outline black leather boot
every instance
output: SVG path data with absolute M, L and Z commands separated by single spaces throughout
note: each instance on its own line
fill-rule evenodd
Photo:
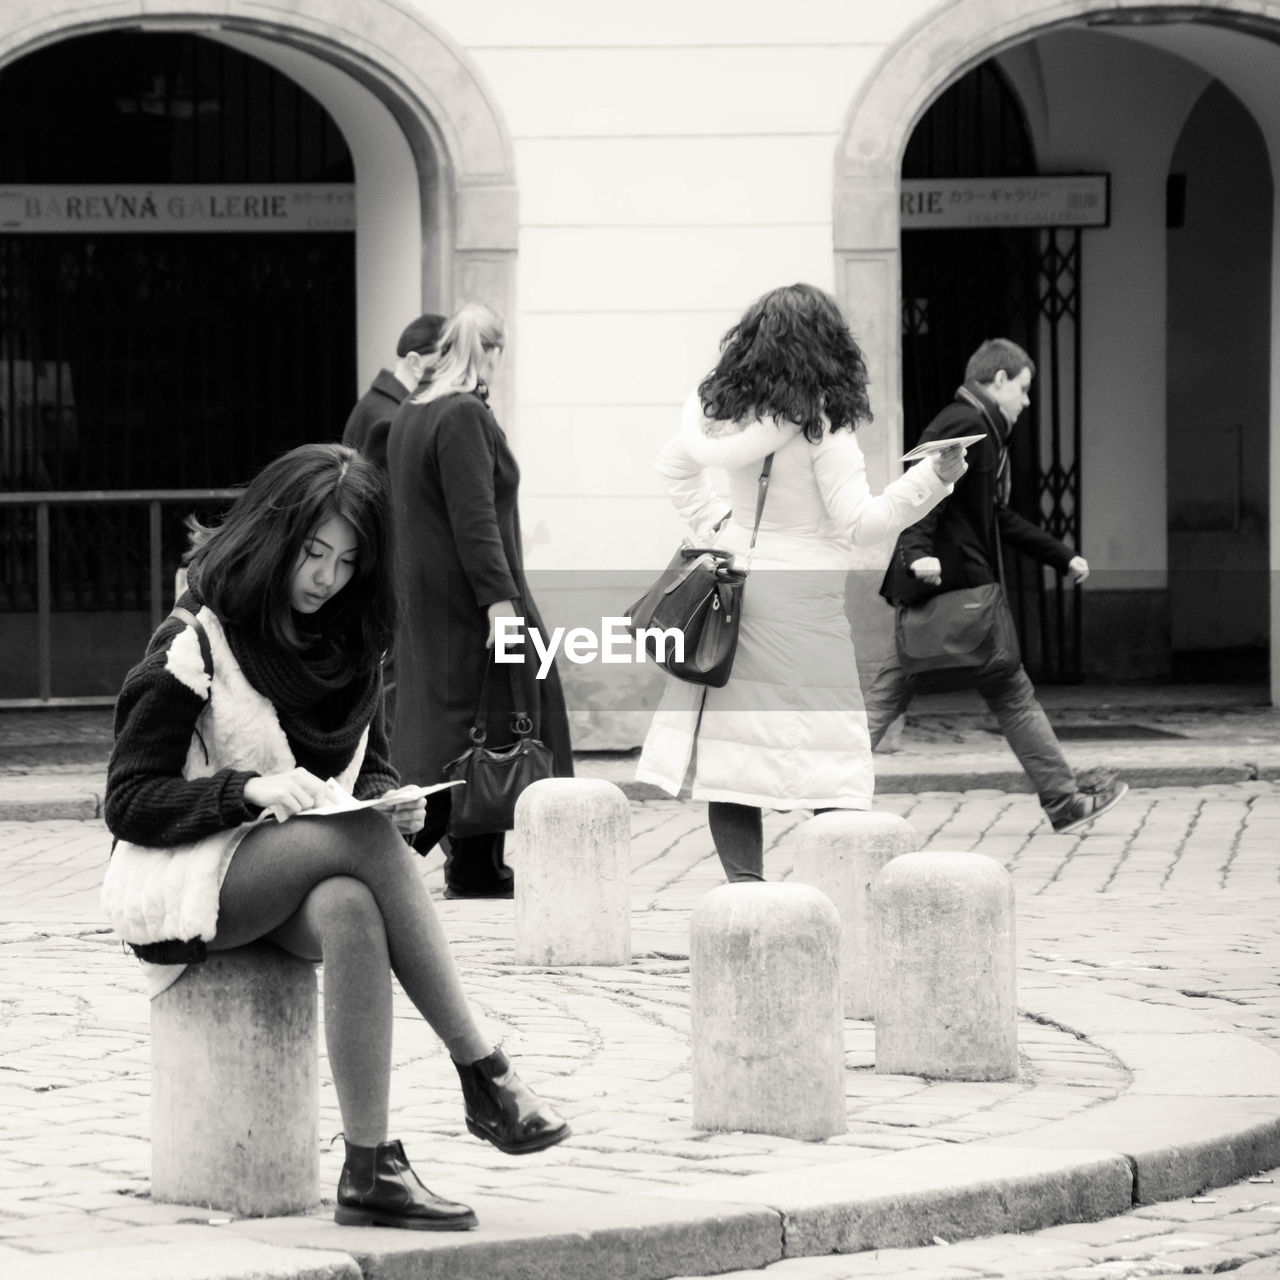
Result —
M 467 1128 L 474 1135 L 488 1141 L 506 1154 L 523 1154 L 542 1150 L 564 1140 L 571 1133 L 567 1122 L 522 1083 L 499 1048 L 493 1053 L 466 1066 L 454 1062 L 462 1084 Z
M 422 1230 L 467 1230 L 477 1227 L 476 1216 L 470 1207 L 439 1198 L 423 1185 L 409 1164 L 399 1140 L 380 1143 L 375 1147 L 360 1147 L 346 1142 L 346 1158 L 338 1186 L 335 1222 L 344 1225 L 382 1226 Z

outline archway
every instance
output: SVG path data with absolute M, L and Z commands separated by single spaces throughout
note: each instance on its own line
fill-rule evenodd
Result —
M 511 316 L 517 234 L 517 214 L 512 151 L 506 128 L 468 57 L 416 12 L 382 0 L 368 0 L 354 29 L 347 5 L 321 2 L 289 13 L 248 0 L 228 0 L 213 17 L 204 5 L 178 0 L 161 10 L 139 0 L 93 5 L 74 2 L 36 17 L 0 7 L 0 69 L 75 39 L 150 33 L 230 48 L 269 64 L 325 107 L 350 144 L 355 167 L 359 378 L 351 351 L 345 353 L 348 406 L 389 354 L 406 319 L 424 309 L 449 311 L 460 297 L 483 299 Z M 49 681 L 47 643 L 39 680 L 41 701 L 53 696 L 104 698 L 116 687 L 119 671 L 88 673 L 74 645 L 62 644 Z M 41 651 L 28 637 L 50 632 L 48 612 L 8 618 L 22 623 L 24 641 L 10 651 Z M 147 627 L 146 593 L 126 605 L 130 625 Z M 154 585 L 161 554 L 155 543 L 145 574 Z M 336 435 L 330 413 L 311 438 Z M 153 615 L 160 592 L 153 587 L 148 596 Z M 125 641 L 129 654 L 138 647 L 132 634 Z M 147 561 L 145 538 L 136 550 Z
M 1150 169 L 1167 161 L 1181 121 L 1212 77 L 1234 92 L 1263 130 L 1273 174 L 1280 154 L 1280 119 L 1263 86 L 1280 74 L 1280 51 L 1274 39 L 1280 25 L 1239 0 L 1226 0 L 1213 7 L 1176 3 L 1128 8 L 1099 0 L 1071 3 L 1018 0 L 959 0 L 913 27 L 890 46 L 860 88 L 849 111 L 835 160 L 834 239 L 837 286 L 865 341 L 872 373 L 882 390 L 877 417 L 888 426 L 872 444 L 870 463 L 884 482 L 896 474 L 902 398 L 899 336 L 891 322 L 901 313 L 897 168 L 908 136 L 929 103 L 947 84 L 989 57 L 1010 53 L 1046 39 L 1109 41 L 1109 50 L 1138 50 L 1132 57 L 1163 58 L 1178 84 L 1168 117 L 1144 117 L 1169 134 L 1161 158 L 1135 157 L 1143 169 L 1143 214 L 1153 231 L 1164 226 L 1164 173 L 1157 193 Z M 1130 502 L 1126 537 L 1098 538 L 1084 550 L 1102 568 L 1085 592 L 1103 638 L 1126 638 L 1131 653 L 1160 642 L 1158 633 L 1127 630 L 1116 607 L 1127 602 L 1126 624 L 1137 615 L 1131 604 L 1139 596 L 1168 605 L 1163 477 L 1160 497 L 1149 512 Z M 1159 418 L 1161 431 L 1155 465 L 1163 469 L 1164 339 L 1163 242 L 1156 236 L 1139 252 L 1159 333 L 1158 370 L 1152 345 L 1138 380 L 1156 396 L 1142 431 L 1113 435 L 1115 450 L 1082 455 L 1085 512 L 1121 509 L 1118 477 L 1148 463 L 1153 445 L 1151 426 Z M 1270 340 L 1270 491 L 1280 491 L 1280 407 L 1280 337 L 1273 322 Z M 1269 609 L 1272 698 L 1280 700 L 1280 593 L 1273 591 Z M 1280 523 L 1271 502 L 1270 565 L 1280 565 Z M 1112 404 L 1097 404 L 1095 383 L 1094 419 L 1130 420 Z M 1117 269 L 1111 241 L 1102 241 L 1097 263 Z M 1280 285 L 1273 253 L 1270 312 L 1274 317 Z M 1113 351 L 1124 351 L 1124 336 L 1111 334 Z M 1167 639 L 1168 620 L 1151 615 Z M 1032 107 L 1039 87 L 1028 78 Z M 1033 133 L 1045 124 L 1032 118 Z
M 1268 264 L 1272 253 L 1273 189 L 1262 132 L 1238 100 L 1217 81 L 1207 88 L 1187 119 L 1172 157 L 1167 252 L 1169 280 L 1168 450 L 1169 573 L 1172 659 L 1174 675 L 1195 682 L 1265 678 L 1267 619 L 1267 524 L 1270 501 L 1267 482 L 1268 352 L 1271 325 Z
M 384 316 L 366 302 L 407 278 L 418 280 L 414 308 L 447 311 L 462 297 L 483 300 L 512 316 L 518 224 L 513 152 L 508 131 L 478 72 L 465 53 L 415 9 L 384 0 L 364 0 L 357 25 L 348 6 L 335 0 L 284 10 L 252 0 L 225 0 L 214 17 L 200 0 L 174 0 L 160 8 L 139 0 L 109 0 L 105 5 L 73 0 L 37 17 L 0 6 L 0 66 L 68 35 L 120 29 L 193 32 L 234 45 L 278 67 L 320 100 L 353 142 L 359 191 L 361 165 L 379 167 L 377 185 L 394 180 L 401 158 L 376 155 L 389 136 L 384 114 L 407 145 L 410 181 L 417 194 L 416 209 L 395 201 L 411 229 L 419 255 L 417 272 L 389 267 L 390 253 L 372 265 L 361 241 L 408 245 L 404 224 L 391 231 L 372 205 L 358 209 L 357 236 L 360 367 L 362 377 L 393 342 L 405 319 L 403 304 L 386 307 Z M 511 334 L 510 357 L 515 359 L 518 335 Z

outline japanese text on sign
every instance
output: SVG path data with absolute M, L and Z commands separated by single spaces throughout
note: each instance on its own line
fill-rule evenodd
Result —
M 900 222 L 903 230 L 1002 227 L 1046 227 L 1059 226 L 1100 227 L 1109 225 L 1109 174 L 1090 174 L 991 178 L 953 178 L 902 180 L 900 199 Z

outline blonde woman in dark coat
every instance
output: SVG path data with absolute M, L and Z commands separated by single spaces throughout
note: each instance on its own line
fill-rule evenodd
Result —
M 467 748 L 499 617 L 523 616 L 526 628 L 545 630 L 525 577 L 518 505 L 519 467 L 503 431 L 487 404 L 488 389 L 501 361 L 505 338 L 503 321 L 489 307 L 474 303 L 461 307 L 443 331 L 428 387 L 403 404 L 391 424 L 387 452 L 397 548 L 397 587 L 403 610 L 397 642 L 398 700 L 391 755 L 404 781 L 425 784 L 440 781 L 443 767 Z M 502 747 L 515 739 L 511 724 L 516 701 L 531 717 L 534 735 L 551 747 L 558 776 L 571 776 L 573 768 L 566 706 L 554 665 L 538 680 L 532 663 L 493 665 L 489 681 L 488 746 Z M 448 839 L 445 897 L 513 897 L 513 877 L 504 860 L 504 832 Z M 451 799 L 447 790 L 430 798 L 425 826 L 414 844 L 421 853 L 429 852 L 447 831 Z

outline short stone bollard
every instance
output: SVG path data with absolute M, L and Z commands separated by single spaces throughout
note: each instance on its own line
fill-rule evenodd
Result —
M 515 867 L 515 958 L 517 963 L 543 966 L 628 965 L 631 959 L 630 920 L 630 807 L 622 789 L 603 779 L 551 778 L 531 784 L 516 803 L 512 856 Z
M 730 883 L 710 891 L 696 905 L 691 916 L 692 1123 L 697 1129 L 736 1130 L 818 1141 L 846 1131 L 844 1032 L 839 979 L 839 917 L 830 900 L 816 888 L 797 884 Z
M 1014 893 L 1011 877 L 997 860 L 977 853 L 928 851 L 906 854 L 891 861 L 873 882 L 872 897 L 876 939 L 875 1016 L 876 1072 L 966 1081 L 1005 1081 L 1017 1076 L 1016 977 Z
M 893 857 L 920 849 L 921 839 L 915 828 L 903 818 L 887 812 L 835 810 L 811 818 L 800 827 L 791 882 L 811 885 L 821 890 L 834 902 L 841 920 L 840 966 L 845 1017 L 865 1019 L 873 1016 L 874 935 L 870 895 L 872 880 Z
M 152 1196 L 156 1201 L 197 1205 L 248 1216 L 273 1216 L 306 1210 L 319 1202 L 317 987 L 315 966 L 266 943 L 210 954 L 206 962 L 190 966 L 178 981 L 151 1001 L 152 1119 Z

